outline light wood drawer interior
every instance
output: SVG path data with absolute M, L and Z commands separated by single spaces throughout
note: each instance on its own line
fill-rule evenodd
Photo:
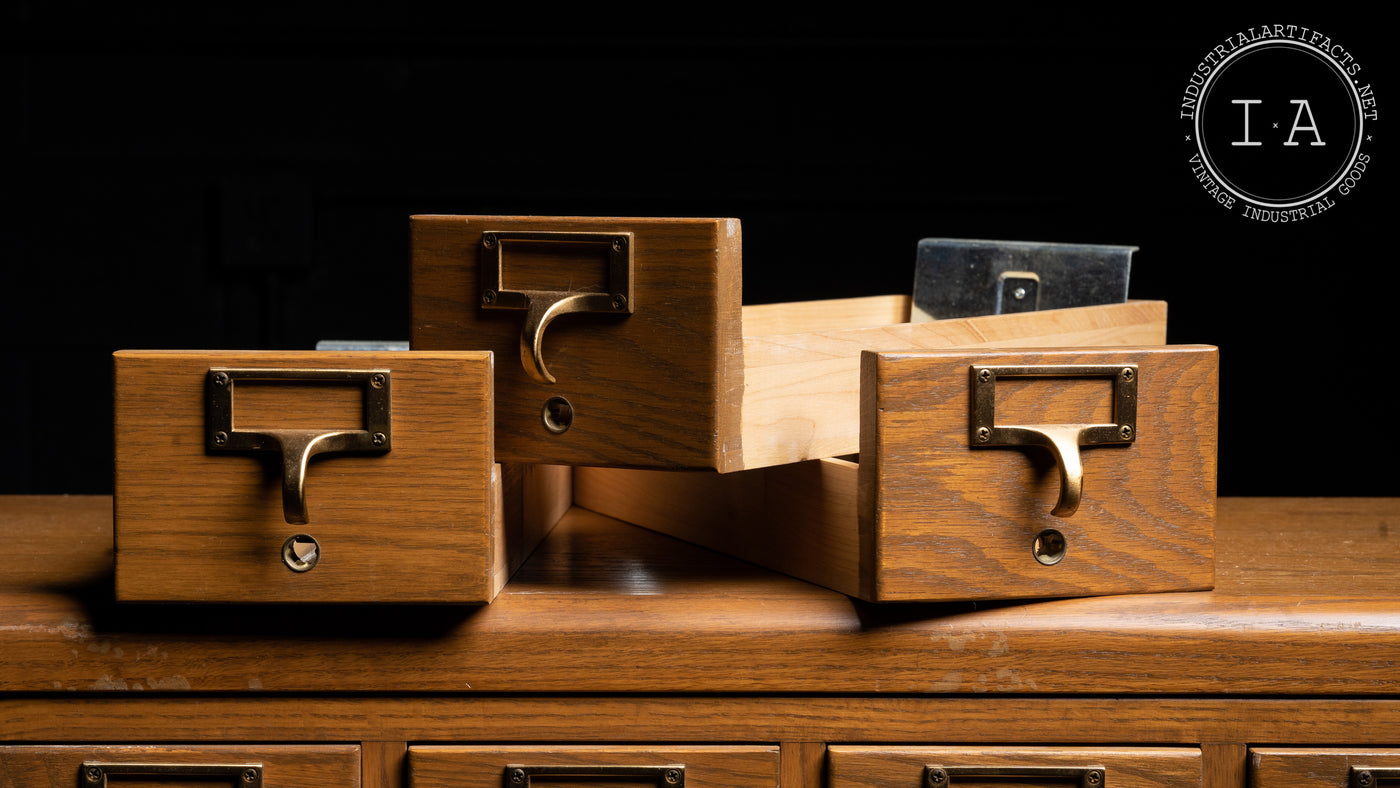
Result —
M 498 788 L 517 785 L 532 788 L 668 788 L 679 785 L 689 788 L 772 788 L 778 785 L 779 753 L 777 746 L 546 746 L 515 747 L 481 746 L 414 746 L 409 748 L 409 788 Z
M 360 747 L 353 745 L 249 745 L 222 746 L 98 745 L 48 746 L 0 746 L 0 784 L 7 788 L 98 788 L 246 788 L 259 785 L 263 788 L 323 788 L 330 785 L 357 788 L 361 785 Z M 148 766 L 171 767 L 165 775 L 143 774 Z M 248 768 L 257 768 L 257 779 L 244 779 Z M 211 770 L 215 765 L 231 768 Z
M 1254 788 L 1400 788 L 1400 748 L 1304 748 L 1259 747 L 1250 749 L 1249 785 Z
M 828 788 L 1110 788 L 1186 788 L 1202 785 L 1201 750 L 1194 748 L 955 747 L 855 746 L 833 746 L 828 749 Z M 934 769 L 942 772 L 937 779 L 929 776 Z

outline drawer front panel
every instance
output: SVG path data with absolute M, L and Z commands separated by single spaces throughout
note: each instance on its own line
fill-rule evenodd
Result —
M 488 603 L 496 587 L 493 527 L 492 358 L 488 353 L 173 351 L 126 351 L 115 354 L 115 530 L 117 599 L 124 602 L 343 603 Z M 372 434 L 373 445 L 311 456 L 287 476 L 288 454 L 300 457 L 293 438 L 327 430 Z M 312 376 L 351 373 L 371 378 L 341 383 Z M 302 378 L 258 379 L 275 374 Z M 384 398 L 372 406 L 371 390 Z
M 360 787 L 360 749 L 353 745 L 278 746 L 77 746 L 0 746 L 0 786 L 7 788 L 144 788 L 245 788 L 259 785 L 263 788 L 323 788 L 327 786 Z M 239 767 L 227 769 L 211 769 L 213 765 Z M 149 774 L 161 770 L 159 777 Z
M 522 788 L 673 788 L 773 788 L 778 785 L 779 753 L 777 746 L 676 746 L 654 747 L 582 746 L 567 747 L 417 746 L 409 748 L 409 788 L 507 788 L 518 785 Z
M 832 746 L 828 750 L 829 787 L 836 788 L 1194 788 L 1202 784 L 1200 750 L 1191 748 L 1076 748 L 1042 747 L 1013 748 Z
M 1382 788 L 1400 788 L 1400 748 L 1277 748 L 1261 747 L 1250 749 L 1249 783 L 1252 788 Z

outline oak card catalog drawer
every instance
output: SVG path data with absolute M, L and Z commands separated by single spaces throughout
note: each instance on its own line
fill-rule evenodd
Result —
M 1249 788 L 1382 788 L 1400 788 L 1400 748 L 1308 748 L 1254 747 L 1250 749 L 1249 774 Z
M 927 349 L 971 345 L 1061 346 L 1159 344 L 1165 342 L 1165 305 L 1158 301 L 911 323 L 908 295 L 741 307 L 741 236 L 737 219 L 707 219 L 462 216 L 418 216 L 412 218 L 412 347 L 416 350 L 481 349 L 496 353 L 496 451 L 501 461 L 731 471 L 855 453 L 858 449 L 859 353 L 871 348 Z
M 0 784 L 9 788 L 138 788 L 155 785 L 167 788 L 322 788 L 329 786 L 356 788 L 361 785 L 361 763 L 359 747 L 350 745 L 127 746 L 0 746 Z
M 1203 783 L 1200 750 L 1188 748 L 934 747 L 832 746 L 828 748 L 828 788 L 1196 788 Z
M 117 600 L 125 602 L 352 603 L 487 603 L 495 596 L 511 573 L 569 505 L 567 468 L 512 468 L 495 465 L 492 449 L 492 356 L 486 352 L 355 352 L 123 351 L 115 354 L 115 556 Z
M 408 750 L 409 788 L 574 788 L 777 788 L 779 777 L 779 752 L 777 746 L 636 746 L 534 746 L 512 747 L 484 746 L 413 746 Z
M 865 353 L 863 360 L 860 462 L 837 458 L 732 474 L 581 468 L 575 470 L 575 504 L 874 602 L 1004 599 L 1196 590 L 1212 588 L 1216 481 L 1218 354 L 1212 346 L 1171 346 L 1072 350 L 960 350 L 914 353 Z

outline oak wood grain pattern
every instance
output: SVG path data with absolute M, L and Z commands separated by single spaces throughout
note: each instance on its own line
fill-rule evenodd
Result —
M 416 788 L 500 788 L 507 765 L 541 766 L 656 766 L 678 764 L 685 766 L 685 788 L 778 788 L 779 752 L 777 746 L 703 746 L 681 747 L 617 746 L 428 746 L 410 746 L 409 757 L 410 782 Z M 568 785 L 586 788 L 636 788 L 638 781 L 611 779 L 601 775 L 595 779 L 563 781 Z M 536 779 L 532 784 L 535 788 L 546 788 L 559 785 L 557 780 Z M 657 788 L 664 788 L 665 783 L 658 781 Z
M 737 435 L 742 387 L 740 229 L 738 220 L 557 217 L 416 216 L 412 220 L 412 346 L 415 350 L 478 349 L 496 352 L 496 450 L 498 459 L 510 462 L 716 468 L 726 450 L 719 436 Z M 633 233 L 633 313 L 629 315 L 573 315 L 560 318 L 546 329 L 543 348 L 545 362 L 558 381 L 553 386 L 532 381 L 518 359 L 523 311 L 481 309 L 478 254 L 485 230 L 627 231 Z M 541 408 L 552 395 L 566 397 L 576 411 L 572 427 L 561 435 L 550 434 L 541 423 Z
M 1333 748 L 1251 747 L 1249 751 L 1249 788 L 1350 788 L 1350 768 L 1357 767 L 1400 768 L 1400 748 Z M 1378 788 L 1394 788 L 1398 780 L 1378 780 L 1372 784 Z
M 825 760 L 826 746 L 825 742 L 794 742 L 784 741 L 780 747 L 780 785 L 784 788 L 798 788 L 802 786 L 825 786 Z
M 1357 499 L 1221 498 L 1218 503 L 1218 526 L 1226 524 L 1228 539 L 1216 539 L 1216 590 L 1229 593 L 1292 594 L 1325 581 L 1329 593 L 1360 593 L 1400 597 L 1400 498 Z
M 123 351 L 115 355 L 116 476 L 115 481 L 116 590 L 122 601 L 298 602 L 489 602 L 493 586 L 491 524 L 491 356 L 487 353 L 236 352 Z M 205 375 L 212 366 L 229 367 L 391 369 L 392 450 L 380 455 L 331 455 L 312 459 L 305 482 L 310 524 L 292 526 L 282 516 L 280 457 L 273 453 L 217 454 L 205 450 Z M 297 574 L 284 567 L 281 557 L 282 541 L 300 531 L 313 535 L 321 545 L 321 559 L 313 571 Z M 312 385 L 298 396 L 315 401 L 318 389 Z M 234 395 L 234 419 L 238 423 L 238 396 Z
M 744 382 L 742 421 L 742 464 L 731 462 L 720 470 L 762 467 L 856 453 L 860 448 L 861 352 L 931 350 L 959 347 L 1055 347 L 1159 345 L 1166 341 L 1166 303 L 1139 301 L 1123 304 L 1035 312 L 767 336 L 745 335 L 743 343 Z
M 569 512 L 493 604 L 483 608 L 291 608 L 282 614 L 257 607 L 112 605 L 109 573 L 79 574 L 0 594 L 0 692 L 111 693 L 153 689 L 193 693 L 774 692 L 861 694 L 1011 694 L 1102 693 L 1153 695 L 1182 693 L 1383 696 L 1400 693 L 1400 677 L 1393 668 L 1400 643 L 1400 595 L 1369 571 L 1357 577 L 1337 572 L 1331 556 L 1293 555 L 1316 570 L 1290 588 L 1250 594 L 1246 566 L 1231 590 L 1046 601 L 1030 604 L 871 605 L 576 508 Z M 1393 499 L 1357 500 L 1328 517 L 1328 503 L 1296 499 L 1267 526 L 1285 552 L 1299 529 L 1323 529 L 1358 518 L 1376 519 L 1394 511 Z M 1353 563 L 1391 551 L 1391 540 L 1374 529 L 1354 532 Z M 55 498 L 83 533 L 101 513 L 71 499 Z M 0 506 L 0 535 L 26 530 L 29 520 L 10 515 L 35 508 Z M 1242 538 L 1228 517 L 1220 524 L 1224 544 Z M 27 558 L 0 551 L 0 571 Z M 93 563 L 78 554 L 75 567 Z
M 0 497 L 0 544 L 6 546 L 0 552 L 0 591 L 61 586 L 80 578 L 103 575 L 112 569 L 112 497 L 103 495 L 63 496 L 27 495 Z
M 262 763 L 264 788 L 322 788 L 333 785 L 354 788 L 361 786 L 359 747 L 352 745 L 283 745 L 249 744 L 226 746 L 114 746 L 92 745 L 73 746 L 53 745 L 38 746 L 0 745 L 0 786 L 7 788 L 68 788 L 85 784 L 81 777 L 83 762 L 181 764 Z M 113 776 L 107 781 L 112 788 L 156 785 L 151 778 Z M 209 777 L 178 780 L 166 777 L 159 780 L 158 785 L 170 788 L 183 785 L 211 786 Z M 240 784 L 236 777 L 225 782 L 231 787 Z
M 1009 766 L 1026 767 L 1076 767 L 1100 766 L 1104 768 L 1104 784 L 1118 788 L 1195 788 L 1201 785 L 1200 751 L 1193 748 L 1145 748 L 1141 749 L 1060 747 L 1050 748 L 989 747 L 981 748 L 949 747 L 890 747 L 886 748 L 833 746 L 828 749 L 829 788 L 928 788 L 923 776 L 928 765 L 936 765 L 948 768 Z M 1079 780 L 1072 778 L 998 779 L 952 774 L 948 782 L 951 788 L 991 786 L 1026 788 L 1049 786 L 1077 788 Z
M 859 595 L 860 585 L 855 462 L 833 459 L 724 474 L 578 467 L 575 471 L 575 503 L 580 506 L 848 594 Z
M 860 483 L 861 532 L 871 546 L 861 554 L 863 596 L 874 601 L 1020 598 L 1197 590 L 1212 587 L 1218 407 L 1218 352 L 1207 345 L 1095 350 L 933 352 L 917 354 L 866 354 L 864 389 L 875 398 L 863 407 Z M 1138 364 L 1137 433 L 1132 445 L 1083 448 L 1084 498 L 1077 513 L 1067 519 L 1049 514 L 1059 494 L 1059 472 L 1044 448 L 973 447 L 969 440 L 970 366 L 978 365 Z M 1018 388 L 1002 405 L 1027 421 L 1006 422 L 998 410 L 997 424 L 1095 424 L 1103 398 L 1085 397 L 1074 382 L 1051 378 Z M 1059 529 L 1069 545 L 1065 558 L 1053 566 L 1042 565 L 1032 556 L 1031 542 L 1042 529 Z
M 1247 745 L 1240 743 L 1225 743 L 1209 742 L 1201 744 L 1202 758 L 1202 780 L 1203 788 L 1245 788 L 1247 777 Z
M 887 295 L 746 305 L 742 307 L 743 333 L 744 337 L 802 333 L 814 333 L 850 329 L 863 329 L 909 322 L 911 296 L 894 294 Z
M 406 788 L 407 741 L 365 741 L 361 743 L 362 788 Z
M 321 742 L 401 739 L 427 743 L 491 742 L 674 743 L 791 741 L 882 744 L 894 742 L 1061 744 L 1072 741 L 1080 745 L 1183 744 L 1228 740 L 1287 741 L 1302 745 L 1393 746 L 1395 725 L 1400 724 L 1400 699 L 1177 697 L 1000 697 L 990 694 L 948 696 L 878 695 L 724 695 L 686 696 L 622 693 L 615 695 L 366 695 L 254 696 L 154 693 L 56 693 L 45 695 L 0 696 L 0 733 L 9 741 L 81 742 L 212 741 L 277 739 Z

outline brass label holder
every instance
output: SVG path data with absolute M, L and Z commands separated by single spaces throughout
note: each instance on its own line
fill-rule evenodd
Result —
M 507 231 L 487 230 L 482 236 L 480 252 L 481 270 L 481 304 L 484 309 L 505 309 L 526 311 L 520 339 L 520 357 L 525 371 L 535 382 L 552 384 L 557 381 L 545 366 L 542 347 L 544 331 L 552 321 L 566 314 L 631 314 L 634 308 L 632 288 L 633 234 L 629 232 L 596 233 L 551 231 Z M 598 245 L 606 250 L 608 258 L 608 291 L 593 292 L 505 289 L 503 285 L 505 247 L 518 243 L 546 244 L 557 243 Z
M 212 453 L 277 451 L 282 459 L 283 512 L 287 523 L 302 524 L 309 522 L 305 493 L 307 466 L 312 456 L 331 453 L 382 453 L 390 450 L 392 441 L 390 400 L 391 374 L 390 370 L 209 368 L 206 379 L 206 449 Z M 239 381 L 263 381 L 343 383 L 359 383 L 364 390 L 363 429 L 355 430 L 268 429 L 237 430 L 235 418 L 235 390 Z
M 259 763 L 229 764 L 111 763 L 107 762 L 87 761 L 82 764 L 80 771 L 80 788 L 107 788 L 109 775 L 124 777 L 150 777 L 165 778 L 180 777 L 205 778 L 218 777 L 231 778 L 231 784 L 240 788 L 263 788 L 263 765 Z
M 971 403 L 969 442 L 971 447 L 1043 446 L 1049 449 L 1060 471 L 1060 493 L 1051 515 L 1070 518 L 1078 509 L 1082 498 L 1083 469 L 1079 446 L 1132 444 L 1137 436 L 1136 426 L 1138 370 L 1135 364 L 1120 365 L 974 365 L 970 367 Z M 995 423 L 996 380 L 1006 377 L 1100 377 L 1113 379 L 1113 424 L 999 425 Z
M 950 788 L 954 777 L 987 777 L 1018 781 L 1033 779 L 1060 780 L 1076 780 L 1079 788 L 1106 788 L 1106 769 L 1102 766 L 953 766 L 927 765 L 924 774 L 924 788 Z
M 528 765 L 511 764 L 504 767 L 503 788 L 529 788 L 534 778 L 548 779 L 561 778 L 572 780 L 580 778 L 589 778 L 593 780 L 618 779 L 654 784 L 658 788 L 685 788 L 685 765 L 679 764 L 650 766 L 645 765 Z

